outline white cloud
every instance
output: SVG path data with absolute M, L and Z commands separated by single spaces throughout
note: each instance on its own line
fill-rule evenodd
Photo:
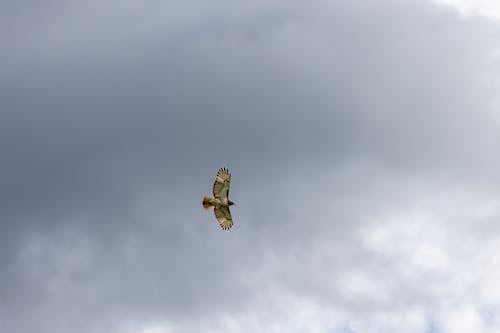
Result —
M 54 20 L 46 40 L 15 38 L 13 45 L 31 44 L 11 60 L 26 59 L 0 79 L 8 90 L 1 102 L 19 97 L 13 111 L 28 109 L 27 114 L 15 114 L 1 134 L 10 149 L 1 169 L 10 187 L 1 186 L 3 228 L 0 256 L 5 272 L 0 281 L 14 288 L 0 290 L 0 320 L 9 332 L 101 332 L 179 333 L 186 332 L 423 332 L 432 325 L 452 333 L 461 328 L 487 333 L 497 328 L 500 305 L 500 230 L 498 133 L 485 115 L 493 88 L 489 83 L 497 68 L 491 60 L 491 24 L 482 24 L 484 20 L 464 20 L 417 0 L 402 4 L 382 1 L 368 8 L 351 2 L 314 1 L 300 8 L 283 1 L 251 3 L 251 10 L 223 0 L 211 5 L 207 13 L 198 1 L 171 2 L 172 11 L 155 2 L 133 1 L 115 11 L 86 5 Z M 234 173 L 234 229 L 226 233 L 219 231 L 212 214 L 200 208 L 200 196 L 209 192 L 218 163 L 229 163 Z M 62 114 L 69 108 L 81 109 L 81 118 L 45 116 L 52 107 Z M 6 312 L 15 304 L 27 314 L 23 317 Z M 19 82 L 15 68 L 24 69 L 27 77 Z M 46 76 L 29 70 L 31 66 L 46 69 Z M 37 223 L 24 223 L 23 216 L 36 216 Z M 43 57 L 25 50 L 43 48 Z M 9 235 L 16 228 L 20 241 Z M 56 76 L 62 84 L 49 84 Z M 212 140 L 222 145 L 214 150 Z
M 427 193 L 422 193 L 417 197 L 426 198 L 424 202 L 415 202 L 415 207 L 419 207 L 420 212 L 398 215 L 388 214 L 373 222 L 372 226 L 362 237 L 364 245 L 389 262 L 388 267 L 391 271 L 395 281 L 404 282 L 405 288 L 416 288 L 405 292 L 418 294 L 423 298 L 416 301 L 416 306 L 428 312 L 446 332 L 494 332 L 499 329 L 495 310 L 488 311 L 489 319 L 480 315 L 483 307 L 495 309 L 500 305 L 500 288 L 497 283 L 500 278 L 500 255 L 495 249 L 500 240 L 497 230 L 485 238 L 485 231 L 495 228 L 500 217 L 499 198 L 495 196 L 487 197 L 480 193 L 471 193 L 465 194 L 455 190 L 443 191 L 431 190 Z M 398 294 L 396 289 L 391 291 L 393 297 Z
M 500 20 L 500 2 L 497 0 L 432 0 L 435 4 L 449 6 L 457 10 L 461 14 L 465 16 L 482 16 L 497 20 Z

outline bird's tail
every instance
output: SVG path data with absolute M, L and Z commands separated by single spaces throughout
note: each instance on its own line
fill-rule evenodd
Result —
M 214 205 L 211 202 L 211 198 L 210 198 L 206 196 L 203 199 L 202 204 L 205 209 L 208 209 Z

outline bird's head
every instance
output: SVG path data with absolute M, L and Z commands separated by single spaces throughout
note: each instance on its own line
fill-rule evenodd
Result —
M 229 206 L 234 205 L 234 202 L 230 201 L 228 201 L 228 204 Z

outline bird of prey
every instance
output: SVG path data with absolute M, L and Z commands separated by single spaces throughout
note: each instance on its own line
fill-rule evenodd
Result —
M 230 213 L 229 206 L 235 204 L 228 199 L 229 190 L 230 186 L 231 175 L 227 168 L 222 168 L 218 170 L 213 187 L 213 198 L 205 196 L 202 202 L 204 208 L 207 209 L 214 207 L 215 216 L 223 230 L 227 230 L 231 228 L 233 224 L 232 218 Z

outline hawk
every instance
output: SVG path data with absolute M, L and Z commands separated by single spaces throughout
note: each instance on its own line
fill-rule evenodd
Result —
M 215 216 L 223 230 L 227 230 L 231 228 L 233 224 L 229 206 L 235 204 L 228 199 L 229 190 L 230 186 L 231 175 L 227 168 L 222 168 L 218 170 L 213 187 L 213 194 L 214 198 L 209 197 L 205 196 L 202 202 L 204 208 L 207 209 L 214 207 Z

